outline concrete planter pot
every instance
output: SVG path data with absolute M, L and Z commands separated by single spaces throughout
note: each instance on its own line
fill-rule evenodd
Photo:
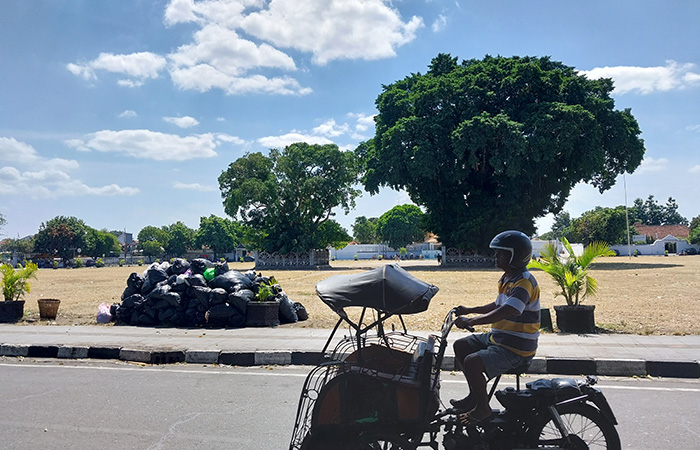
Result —
M 595 325 L 594 314 L 595 305 L 589 305 L 569 306 L 567 305 L 559 305 L 554 307 L 556 314 L 556 322 L 557 326 L 561 332 L 570 333 L 597 333 Z

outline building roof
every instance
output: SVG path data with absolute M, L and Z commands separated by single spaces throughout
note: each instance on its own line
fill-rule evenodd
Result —
M 662 239 L 667 236 L 670 235 L 680 238 L 688 238 L 690 231 L 689 227 L 685 225 L 644 225 L 638 222 L 634 224 L 637 234 L 650 236 L 654 239 Z

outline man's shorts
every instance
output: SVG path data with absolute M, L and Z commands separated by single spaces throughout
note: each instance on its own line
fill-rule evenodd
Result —
M 491 333 L 481 333 L 479 334 L 472 334 L 460 339 L 468 342 L 472 348 L 476 348 L 481 349 L 476 352 L 480 357 L 483 363 L 487 377 L 491 379 L 508 371 L 513 368 L 527 364 L 531 362 L 534 356 L 523 357 L 499 345 L 490 342 Z

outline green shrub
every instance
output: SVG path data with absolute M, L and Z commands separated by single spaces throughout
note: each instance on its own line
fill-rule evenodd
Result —
M 98 258 L 95 263 L 95 267 L 100 268 L 104 267 L 105 265 L 105 264 L 102 258 Z
M 80 268 L 84 266 L 84 262 L 82 259 L 76 258 L 73 262 L 73 267 L 76 268 Z

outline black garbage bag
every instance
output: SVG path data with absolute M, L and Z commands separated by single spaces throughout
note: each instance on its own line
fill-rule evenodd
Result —
M 171 289 L 170 285 L 163 283 L 156 286 L 149 294 L 144 297 L 148 299 L 161 300 L 165 294 L 170 293 Z
M 193 287 L 196 286 L 207 287 L 208 285 L 206 280 L 202 274 L 197 274 L 193 275 L 190 275 L 192 276 L 186 278 L 185 281 L 188 285 Z
M 294 306 L 294 302 L 288 298 L 286 294 L 281 293 L 276 296 L 278 300 L 280 305 L 279 310 L 279 318 L 281 323 L 295 323 L 299 320 Z
M 221 305 L 216 305 L 210 308 L 205 315 L 207 324 L 212 325 L 225 326 L 229 319 L 234 313 L 234 310 L 229 305 L 223 304 L 219 304 Z
M 303 321 L 308 320 L 308 313 L 305 307 L 301 303 L 297 302 L 294 303 L 295 311 L 296 313 L 299 321 Z
M 141 289 L 141 294 L 146 295 L 150 293 L 155 287 L 155 286 L 164 281 L 167 281 L 168 277 L 167 272 L 162 268 L 160 264 L 154 263 L 147 269 L 144 283 Z
M 229 271 L 230 269 L 227 262 L 216 262 L 215 264 L 214 262 L 215 274 L 216 276 L 220 275 Z
M 192 287 L 193 296 L 197 303 L 202 306 L 205 310 L 209 308 L 209 301 L 211 292 L 211 288 L 199 286 Z
M 240 327 L 244 325 L 245 321 L 245 317 L 240 314 L 231 306 L 227 304 L 220 304 L 215 306 L 214 306 L 207 312 L 206 317 L 207 325 L 209 326 Z
M 248 303 L 254 300 L 255 294 L 251 290 L 243 289 L 230 294 L 229 293 L 228 299 L 228 303 L 234 308 L 242 315 L 245 316 L 247 313 L 247 307 Z
M 212 306 L 222 304 L 227 302 L 229 294 L 224 289 L 220 288 L 211 289 L 209 300 L 209 305 Z
M 190 263 L 190 268 L 193 274 L 203 274 L 208 267 L 211 263 L 207 260 L 202 258 L 195 258 Z
M 136 289 L 140 290 L 144 282 L 144 278 L 143 276 L 135 272 L 130 274 L 127 280 L 127 286 Z
M 141 288 L 136 288 L 129 286 L 127 286 L 123 292 L 121 296 L 122 301 L 123 300 L 135 294 L 139 294 L 141 292 Z
M 180 275 L 185 273 L 190 268 L 190 264 L 187 260 L 180 258 L 175 258 L 171 265 L 171 272 L 175 275 Z
M 171 265 L 168 261 L 164 261 L 159 264 L 159 265 L 161 269 L 165 272 L 167 276 L 169 276 L 173 275 Z
M 218 276 L 217 276 L 209 282 L 209 286 L 213 288 L 221 288 L 230 293 L 243 289 L 251 289 L 254 283 L 249 278 L 239 271 L 233 270 L 229 270 L 229 271 Z
M 171 307 L 178 308 L 180 307 L 181 299 L 181 295 L 176 292 L 170 291 L 162 296 L 162 301 L 166 301 L 170 308 Z
M 177 310 L 174 308 L 166 308 L 168 309 L 163 309 L 159 311 L 158 316 L 158 323 L 161 325 L 173 325 L 173 319 L 177 313 Z
M 123 292 L 121 298 L 123 300 L 128 297 L 134 294 L 140 293 L 144 282 L 144 278 L 137 273 L 131 273 L 127 280 L 127 286 Z
M 122 301 L 121 308 L 130 309 L 132 309 L 142 304 L 144 299 L 142 295 L 138 294 L 133 294 Z
M 253 270 L 249 270 L 245 272 L 245 275 L 252 281 L 254 281 L 255 280 L 257 276 L 255 271 Z

